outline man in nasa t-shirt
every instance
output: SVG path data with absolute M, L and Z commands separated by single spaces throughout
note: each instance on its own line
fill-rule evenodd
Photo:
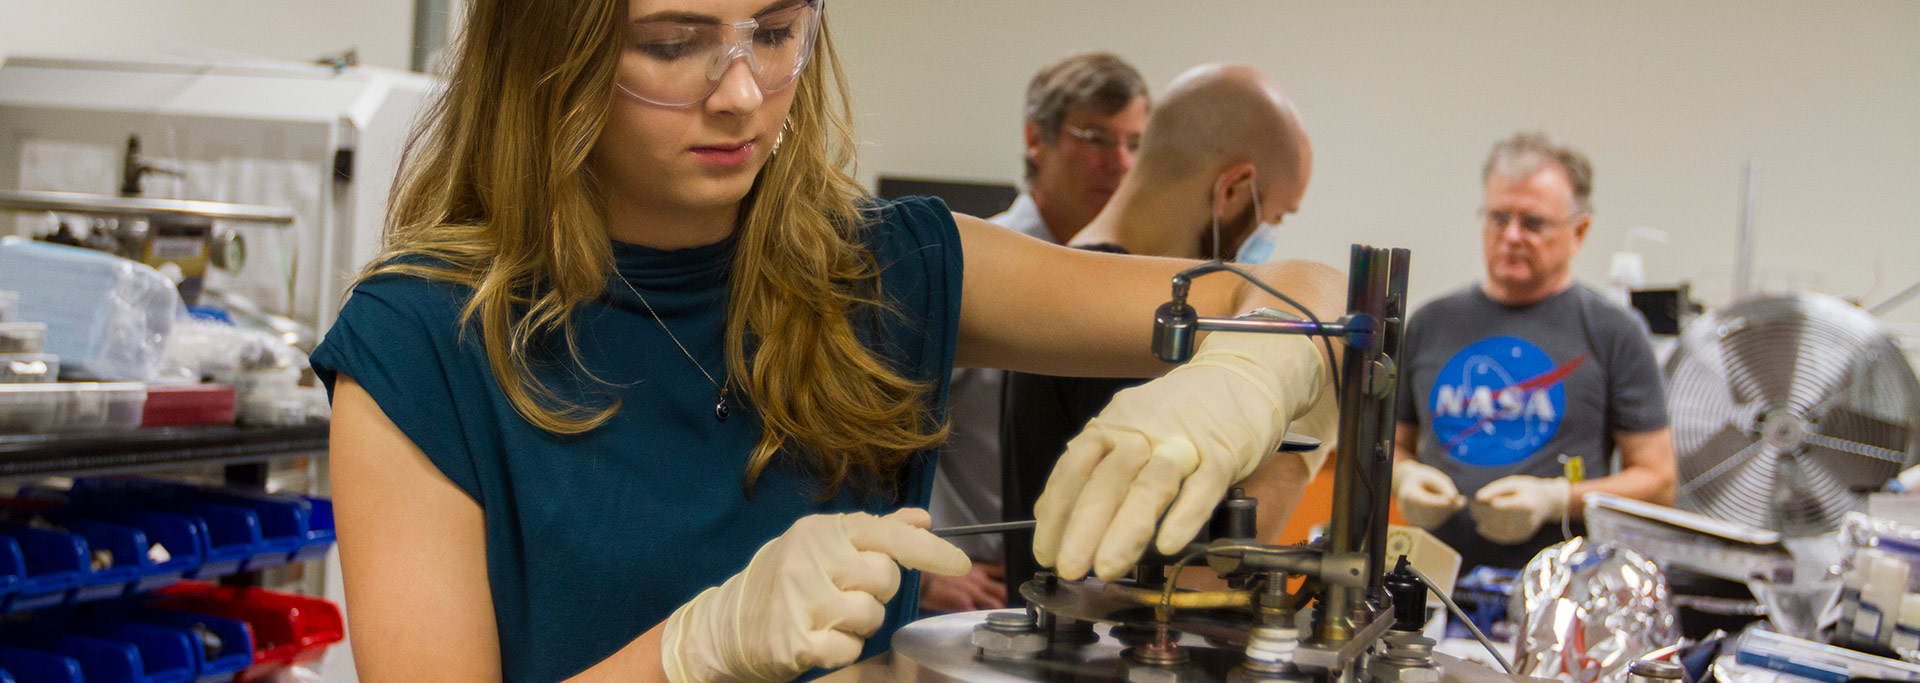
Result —
M 1485 281 L 1428 303 L 1413 314 L 1406 331 L 1393 490 L 1407 521 L 1430 530 L 1462 553 L 1466 564 L 1520 568 L 1540 550 L 1562 540 L 1563 518 L 1579 536 L 1584 494 L 1599 491 L 1665 504 L 1673 498 L 1675 463 L 1661 379 L 1641 319 L 1572 280 L 1570 267 L 1590 224 L 1591 168 L 1583 154 L 1535 134 L 1523 134 L 1496 144 L 1483 170 Z M 1563 455 L 1582 457 L 1587 480 L 1572 484 L 1564 475 Z

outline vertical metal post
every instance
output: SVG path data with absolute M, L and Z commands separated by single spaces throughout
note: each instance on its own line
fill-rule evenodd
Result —
M 1383 375 L 1368 385 L 1379 400 L 1374 421 L 1379 431 L 1367 474 L 1368 490 L 1372 495 L 1372 513 L 1368 546 L 1369 596 L 1379 596 L 1384 589 L 1384 576 L 1391 559 L 1385 557 L 1389 495 L 1398 418 L 1396 394 L 1401 370 L 1397 365 L 1403 357 L 1403 335 L 1406 317 L 1410 253 L 1407 248 L 1381 249 L 1390 256 L 1377 348 L 1380 355 L 1378 370 Z
M 1348 308 L 1351 316 L 1364 317 L 1372 330 L 1366 340 L 1351 340 L 1342 359 L 1339 445 L 1335 451 L 1335 469 L 1329 555 L 1336 558 L 1364 557 L 1368 578 L 1366 588 L 1358 590 L 1328 583 L 1313 635 L 1320 644 L 1333 645 L 1350 640 L 1361 626 L 1356 619 L 1371 613 L 1367 602 L 1382 592 L 1387 511 L 1395 417 L 1394 391 L 1406 306 L 1405 296 L 1410 254 L 1406 249 L 1373 248 L 1356 245 L 1351 253 Z
M 1371 435 L 1367 425 L 1364 382 L 1364 369 L 1371 363 L 1375 344 L 1360 346 L 1349 345 L 1342 358 L 1339 436 L 1334 455 L 1335 475 L 1329 537 L 1329 555 L 1335 558 L 1350 557 L 1363 550 L 1371 502 L 1361 489 Z M 1329 582 L 1319 608 L 1315 629 L 1315 640 L 1328 644 L 1341 643 L 1351 638 L 1356 628 L 1354 616 L 1364 597 L 1345 587 Z M 1351 313 L 1366 314 L 1374 310 L 1369 303 L 1373 273 L 1378 266 L 1375 250 L 1356 244 L 1351 250 L 1347 310 Z

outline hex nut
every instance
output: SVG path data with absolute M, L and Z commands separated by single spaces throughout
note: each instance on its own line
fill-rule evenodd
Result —
M 1439 669 L 1430 665 L 1403 665 L 1383 658 L 1373 660 L 1368 667 L 1374 681 L 1381 683 L 1438 683 L 1441 677 Z
M 997 660 L 1018 660 L 1031 659 L 1048 648 L 1047 636 L 1036 632 L 1013 634 L 999 633 L 982 627 L 973 631 L 971 635 L 971 644 L 978 648 L 983 658 Z
M 1187 666 L 1164 667 L 1141 664 L 1128 665 L 1127 677 L 1128 683 L 1195 683 L 1203 679 L 1203 675 L 1197 667 Z

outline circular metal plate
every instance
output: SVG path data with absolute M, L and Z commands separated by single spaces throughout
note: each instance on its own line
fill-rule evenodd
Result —
M 1170 667 L 1157 667 L 1131 662 L 1123 655 L 1127 645 L 1112 635 L 1109 624 L 1095 625 L 1096 641 L 1081 645 L 1055 645 L 1034 660 L 1004 662 L 983 660 L 971 639 L 976 626 L 986 623 L 987 611 L 934 616 L 910 624 L 896 632 L 891 641 L 893 674 L 900 683 L 963 681 L 983 683 L 1019 683 L 1035 681 L 1089 683 L 1111 681 L 1146 683 L 1207 683 L 1225 681 L 1245 657 L 1240 651 L 1209 646 L 1204 638 L 1184 633 L 1176 641 L 1190 656 L 1186 664 Z

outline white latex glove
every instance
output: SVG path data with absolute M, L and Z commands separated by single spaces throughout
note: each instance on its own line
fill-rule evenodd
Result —
M 1477 492 L 1470 510 L 1478 533 L 1489 541 L 1505 545 L 1516 545 L 1531 539 L 1545 522 L 1557 522 L 1564 518 L 1570 501 L 1570 481 L 1566 478 L 1547 479 L 1523 475 L 1511 475 L 1490 483 Z
M 1395 464 L 1392 474 L 1392 490 L 1403 515 L 1410 524 L 1428 530 L 1434 530 L 1456 513 L 1467 506 L 1468 501 L 1458 490 L 1452 479 L 1437 468 L 1412 460 L 1403 460 Z
M 1321 352 L 1308 338 L 1293 336 L 1216 332 L 1208 336 L 1191 360 L 1158 379 L 1120 392 L 1066 447 L 1036 504 L 1035 559 L 1043 566 L 1052 566 L 1062 578 L 1081 579 L 1091 569 L 1103 579 L 1117 579 L 1131 569 L 1153 539 L 1162 554 L 1178 553 L 1203 528 L 1230 485 L 1250 475 L 1278 446 L 1294 416 L 1304 415 L 1318 401 L 1328 373 Z
M 706 590 L 674 612 L 665 623 L 661 656 L 669 680 L 675 683 L 742 682 L 770 683 L 790 680 L 813 668 L 846 666 L 856 660 L 866 639 L 884 622 L 884 605 L 899 589 L 901 566 L 952 576 L 966 574 L 970 563 L 964 552 L 926 531 L 932 521 L 924 509 L 903 509 L 882 518 L 863 513 L 806 516 L 758 550 L 745 569 L 717 587 Z

